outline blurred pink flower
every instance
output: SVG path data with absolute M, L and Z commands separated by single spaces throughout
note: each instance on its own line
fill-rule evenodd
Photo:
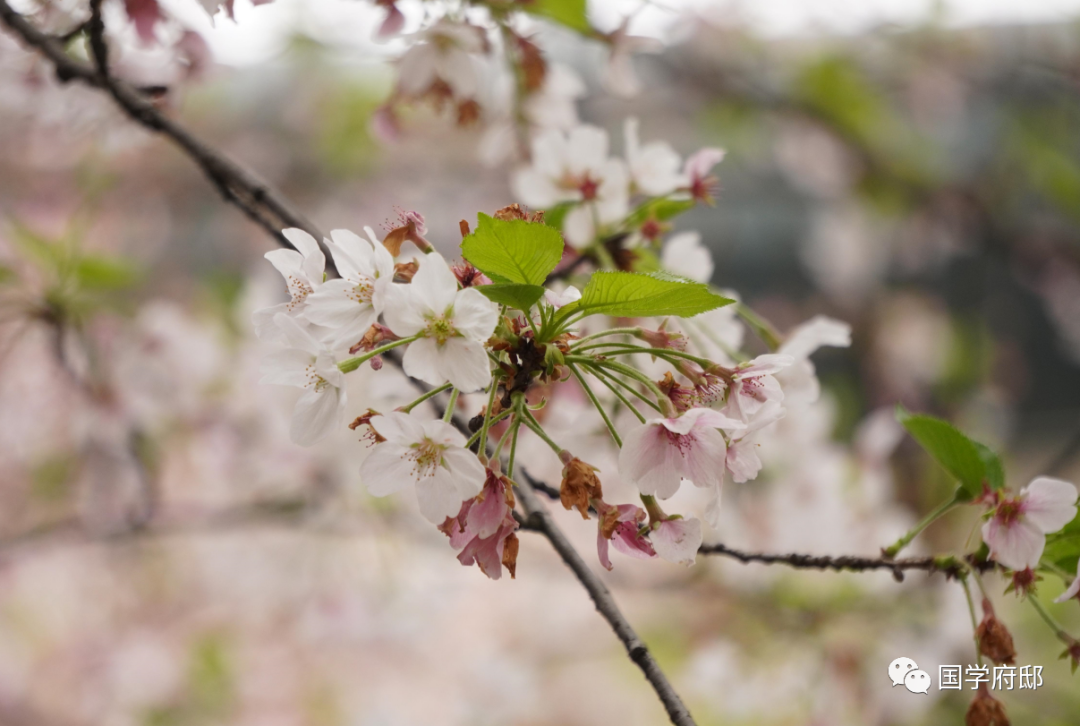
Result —
M 680 518 L 671 518 L 659 522 L 653 529 L 650 535 L 650 540 L 657 554 L 662 558 L 673 563 L 691 565 L 695 563 L 697 551 L 701 545 L 703 539 L 701 522 L 695 518 L 686 519 Z

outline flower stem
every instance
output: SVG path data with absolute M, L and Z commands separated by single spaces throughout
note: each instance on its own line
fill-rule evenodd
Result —
M 357 369 L 365 362 L 376 356 L 394 348 L 413 342 L 422 337 L 418 334 L 407 338 L 396 340 L 374 349 L 362 355 L 355 357 L 346 359 L 338 363 L 337 366 L 343 373 L 348 373 Z
M 488 400 L 484 415 L 484 419 L 479 433 L 480 435 L 478 453 L 482 461 L 486 455 L 487 434 L 491 424 L 491 413 L 498 388 L 498 378 L 492 378 L 490 385 Z
M 892 545 L 882 550 L 883 554 L 886 558 L 893 558 L 917 536 L 931 524 L 939 518 L 961 503 L 954 498 L 942 503 L 928 514 Z
M 1035 610 L 1054 633 L 1057 638 L 1070 645 L 1076 641 L 1053 617 L 1035 595 L 1029 595 L 1026 599 L 1030 602 Z
M 567 364 L 573 374 L 577 379 L 585 393 L 596 408 L 604 421 L 613 439 L 618 447 L 622 448 L 622 440 L 610 419 L 607 413 L 578 369 L 572 362 Z
M 972 597 L 969 584 L 965 575 L 959 579 L 964 590 L 971 620 L 973 629 L 973 635 L 978 664 L 981 667 L 983 663 L 980 641 L 978 634 L 978 619 L 976 615 L 973 598 Z
M 513 414 L 513 409 L 506 409 L 495 416 L 491 418 L 488 428 L 491 428 L 499 422 Z M 470 448 L 480 437 L 484 429 L 481 429 L 472 434 L 469 439 L 468 439 L 464 448 Z
M 449 423 L 452 418 L 455 411 L 459 393 L 458 389 L 454 388 L 451 393 L 449 401 L 446 405 L 446 409 L 443 416 L 443 421 Z
M 407 405 L 399 408 L 400 412 L 408 413 L 418 405 L 443 392 L 452 387 L 452 385 L 448 382 L 440 386 L 432 389 L 422 395 Z
M 522 407 L 522 422 L 539 437 L 557 454 L 562 453 L 562 448 L 548 436 L 540 424 L 526 407 Z
M 650 525 L 664 520 L 666 516 L 656 499 L 654 495 L 649 495 L 641 494 L 640 497 L 649 515 Z
M 620 355 L 643 354 L 658 357 L 672 363 L 671 358 L 690 360 L 705 368 L 715 365 L 713 361 L 682 351 L 663 348 L 654 348 L 646 346 L 639 346 L 614 342 L 602 342 L 583 347 L 576 347 L 571 349 L 573 353 L 582 353 L 601 348 L 607 348 L 601 355 Z
M 507 466 L 507 477 L 512 480 L 514 479 L 514 473 L 516 452 L 516 448 L 518 440 L 518 433 L 523 419 L 520 414 L 514 419 L 510 433 L 511 440 L 510 449 Z
M 588 371 L 610 390 L 626 407 L 634 413 L 641 423 L 646 423 L 646 418 L 641 413 L 625 396 L 613 383 L 608 380 L 607 376 L 595 368 L 585 366 L 586 370 Z
M 661 412 L 668 416 L 669 412 L 665 409 L 672 407 L 670 400 L 648 376 L 632 367 L 615 361 L 597 359 L 581 356 L 567 356 L 566 361 L 592 364 L 600 368 L 609 369 L 619 372 L 642 383 L 657 399 Z
M 635 388 L 613 374 L 598 367 L 592 364 L 580 364 L 586 369 L 595 376 L 602 380 L 608 380 L 624 389 L 655 410 L 659 412 L 661 410 L 659 405 L 653 400 L 643 394 Z
M 641 327 L 617 327 L 591 334 L 579 339 L 575 345 L 578 346 L 592 340 L 613 335 L 632 335 L 641 331 Z
M 748 307 L 741 303 L 737 303 L 737 313 L 754 331 L 763 342 L 768 346 L 771 351 L 775 351 L 780 347 L 781 341 L 780 335 L 771 324 Z

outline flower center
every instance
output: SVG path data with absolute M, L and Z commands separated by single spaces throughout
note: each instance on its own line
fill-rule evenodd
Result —
M 359 304 L 370 304 L 372 300 L 374 289 L 373 285 L 370 281 L 366 280 L 357 285 L 348 292 L 349 297 L 355 302 Z
M 316 372 L 314 364 L 309 364 L 305 370 L 306 377 L 305 388 L 309 388 L 317 392 L 321 391 L 331 385 L 326 379 Z
M 307 296 L 313 292 L 313 287 L 305 280 L 294 275 L 290 275 L 287 279 L 287 283 L 292 299 L 288 304 L 288 311 L 292 311 L 305 300 Z
M 414 461 L 414 474 L 418 479 L 432 476 L 442 461 L 442 452 L 445 447 L 435 443 L 425 437 L 421 442 L 411 445 L 412 450 L 408 456 Z
M 1020 499 L 1008 499 L 1001 502 L 998 507 L 995 516 L 999 523 L 1007 527 L 1013 525 L 1019 517 L 1022 511 Z
M 599 182 L 591 178 L 587 173 L 583 176 L 576 176 L 568 173 L 559 181 L 559 186 L 565 189 L 579 192 L 582 196 L 583 201 L 589 201 L 593 200 L 598 196 Z
M 447 319 L 446 315 L 438 315 L 428 319 L 428 323 L 425 332 L 425 337 L 433 338 L 441 345 L 445 344 L 448 339 L 458 334 L 451 320 Z
M 685 458 L 690 454 L 696 441 L 696 438 L 693 433 L 681 434 L 672 431 L 662 426 L 664 432 L 667 436 L 670 445 L 677 449 L 680 455 Z

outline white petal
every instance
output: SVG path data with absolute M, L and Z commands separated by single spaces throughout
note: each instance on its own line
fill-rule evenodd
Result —
M 321 253 L 318 243 L 310 234 L 298 228 L 287 228 L 282 231 L 283 236 L 289 241 L 304 258 Z
M 284 335 L 281 330 L 274 322 L 274 316 L 280 313 L 287 313 L 290 307 L 288 303 L 271 306 L 254 311 L 252 315 L 252 321 L 256 335 L 259 339 L 269 341 L 284 341 Z
M 1078 492 L 1075 486 L 1069 482 L 1049 477 L 1038 477 L 1021 491 L 1023 517 L 1030 521 L 1044 533 L 1056 532 L 1070 522 L 1077 514 L 1076 502 L 1078 497 Z
M 290 284 L 290 290 L 292 287 L 292 280 L 297 279 L 303 276 L 302 264 L 304 259 L 301 254 L 293 250 L 283 249 L 276 249 L 268 252 L 264 254 L 264 258 L 267 259 Z
M 657 554 L 662 558 L 671 562 L 688 565 L 694 564 L 697 552 L 702 542 L 702 531 L 701 522 L 695 519 L 664 520 L 650 535 L 650 540 Z
M 732 443 L 727 452 L 726 461 L 727 468 L 731 472 L 733 481 L 737 483 L 742 483 L 756 478 L 762 467 L 762 463 L 757 451 L 758 445 L 752 441 L 742 440 Z
M 570 245 L 578 249 L 584 248 L 593 242 L 596 232 L 593 220 L 593 204 L 580 204 L 568 211 L 563 220 L 563 234 Z
M 598 127 L 589 125 L 584 125 L 573 128 L 568 136 L 566 151 L 567 155 L 564 162 L 573 174 L 578 175 L 591 171 L 599 171 L 608 157 L 608 137 L 606 131 Z
M 1078 562 L 1077 569 L 1077 576 L 1065 591 L 1059 597 L 1054 600 L 1055 603 L 1063 603 L 1076 597 L 1080 592 L 1080 562 Z
M 372 496 L 382 497 L 399 491 L 416 480 L 414 460 L 409 456 L 412 452 L 408 447 L 388 441 L 376 445 L 360 466 L 360 475 L 361 481 Z
M 797 360 L 807 358 L 819 348 L 824 346 L 841 347 L 849 347 L 851 343 L 851 325 L 825 316 L 818 315 L 797 327 L 779 348 L 778 353 L 788 355 Z
M 295 406 L 290 429 L 290 438 L 299 445 L 308 446 L 325 437 L 340 423 L 346 402 L 345 392 L 331 386 L 318 391 L 308 390 L 303 393 Z
M 669 271 L 696 281 L 706 283 L 711 279 L 714 269 L 714 265 L 711 254 L 701 243 L 700 234 L 694 231 L 687 231 L 672 236 L 664 246 L 661 256 L 661 265 Z
M 726 465 L 727 448 L 725 439 L 719 431 L 709 428 L 697 428 L 686 437 L 691 439 L 691 444 L 675 451 L 679 456 L 675 461 L 676 466 L 695 486 L 703 488 L 722 484 Z
M 456 515 L 460 510 L 463 498 L 459 492 L 454 478 L 446 468 L 438 466 L 431 475 L 422 477 L 416 484 L 416 492 L 420 510 L 424 517 L 435 524 L 442 524 L 446 518 Z
M 423 256 L 420 260 L 419 267 L 410 284 L 413 295 L 423 308 L 441 316 L 453 305 L 458 289 L 457 279 L 441 255 L 434 252 Z
M 374 311 L 370 303 L 357 301 L 351 294 L 357 286 L 352 282 L 344 279 L 335 279 L 327 282 L 314 293 L 307 297 L 303 317 L 315 324 L 335 328 L 339 328 L 353 322 L 358 315 Z
M 486 342 L 492 335 L 498 322 L 499 310 L 497 305 L 486 297 L 478 290 L 474 288 L 469 288 L 458 292 L 453 304 L 454 308 L 452 319 L 454 327 L 462 336 L 480 343 Z
M 371 427 L 388 442 L 407 446 L 420 443 L 425 436 L 424 423 L 413 416 L 399 411 L 394 411 L 383 415 L 373 417 L 370 421 Z
M 261 366 L 263 374 L 260 384 L 283 385 L 301 387 L 306 387 L 309 381 L 308 366 L 313 364 L 314 358 L 310 353 L 296 349 L 285 349 L 270 353 L 263 360 Z
M 409 344 L 403 356 L 402 363 L 405 374 L 434 386 L 440 385 L 446 381 L 446 377 L 442 372 L 437 362 L 438 346 L 435 340 L 428 338 L 422 338 Z
M 383 314 L 386 325 L 397 335 L 401 337 L 411 337 L 425 328 L 427 324 L 422 314 L 424 303 L 418 300 L 414 294 L 415 289 L 412 284 L 405 285 L 393 283 L 385 287 Z
M 487 387 L 491 377 L 490 361 L 482 344 L 455 336 L 441 345 L 436 344 L 434 350 L 435 366 L 442 378 L 450 381 L 461 393 L 470 393 Z
M 519 168 L 514 174 L 511 181 L 514 196 L 526 205 L 543 208 L 549 207 L 565 199 L 567 195 L 564 191 L 560 189 L 553 178 L 534 166 Z
M 274 316 L 274 323 L 281 330 L 289 346 L 316 355 L 324 348 L 313 336 L 311 332 L 291 317 L 283 313 L 279 313 Z
M 458 447 L 454 447 L 446 450 L 443 455 L 444 462 L 452 477 L 462 500 L 478 495 L 483 487 L 486 479 L 486 472 L 476 455 L 466 449 Z

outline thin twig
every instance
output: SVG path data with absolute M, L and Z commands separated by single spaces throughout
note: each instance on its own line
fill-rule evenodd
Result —
M 897 581 L 903 581 L 905 570 L 922 570 L 931 574 L 939 572 L 953 579 L 965 571 L 966 567 L 959 559 L 951 557 L 917 557 L 894 559 L 851 556 L 818 556 L 798 553 L 780 554 L 754 553 L 738 550 L 718 543 L 702 545 L 698 552 L 703 555 L 720 555 L 729 557 L 744 563 L 779 564 L 798 569 L 810 569 L 861 572 L 879 570 L 890 570 Z M 970 560 L 968 565 L 982 571 L 991 569 L 995 566 L 992 561 Z
M 524 520 L 528 528 L 543 534 L 588 592 L 598 611 L 609 624 L 626 649 L 631 660 L 641 668 L 663 704 L 672 723 L 678 726 L 694 726 L 695 722 L 686 707 L 645 645 L 622 614 L 610 592 L 596 574 L 589 568 L 580 555 L 556 524 L 549 512 L 536 495 L 532 478 L 525 471 L 519 480 L 518 494 L 526 514 Z

